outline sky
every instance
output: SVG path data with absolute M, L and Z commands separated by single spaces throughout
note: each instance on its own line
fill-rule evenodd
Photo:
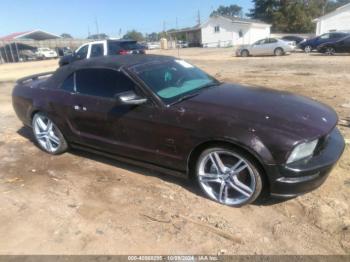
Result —
M 120 30 L 123 35 L 126 31 L 134 29 L 146 33 L 163 31 L 164 25 L 166 29 L 176 28 L 176 19 L 178 28 L 192 26 L 196 24 L 198 9 L 203 22 L 208 18 L 210 13 L 220 5 L 238 4 L 244 8 L 244 13 L 248 12 L 252 5 L 250 0 L 131 0 L 59 0 L 0 0 L 0 37 L 15 32 L 21 32 L 36 29 L 41 29 L 55 34 L 68 33 L 77 38 L 86 38 L 89 30 L 92 35 L 97 32 L 96 21 L 97 21 L 99 32 L 104 33 L 112 37 L 118 37 Z

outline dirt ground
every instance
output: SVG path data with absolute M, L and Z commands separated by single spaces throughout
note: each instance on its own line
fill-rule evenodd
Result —
M 42 152 L 33 144 L 30 130 L 23 127 L 14 114 L 11 103 L 11 92 L 15 79 L 34 73 L 54 70 L 58 64 L 56 60 L 5 65 L 0 65 L 0 223 L 0 254 L 205 254 L 350 254 L 350 150 L 348 146 L 341 160 L 324 185 L 316 191 L 295 199 L 283 202 L 271 201 L 263 205 L 252 205 L 238 209 L 223 206 L 206 199 L 186 181 L 82 152 L 75 151 L 58 156 L 51 156 Z M 340 116 L 339 127 L 349 143 L 350 136 L 350 56 L 327 57 L 318 55 L 294 54 L 284 57 L 235 58 L 230 49 L 180 49 L 180 56 L 200 67 L 222 80 L 285 90 L 308 96 L 333 106 Z M 158 53 L 177 56 L 179 51 L 152 51 Z

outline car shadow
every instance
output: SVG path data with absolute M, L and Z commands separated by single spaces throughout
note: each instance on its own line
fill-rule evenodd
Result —
M 91 160 L 105 164 L 132 172 L 141 175 L 159 178 L 166 182 L 175 184 L 196 195 L 211 200 L 203 194 L 198 187 L 195 186 L 195 182 L 193 180 L 189 179 L 179 177 L 170 175 L 164 172 L 161 172 L 157 170 L 153 170 L 149 168 L 145 168 L 141 166 L 134 165 L 119 161 L 111 157 L 108 157 L 93 153 L 81 150 L 75 149 L 70 149 L 68 153 L 77 156 L 87 158 Z M 259 206 L 270 206 L 282 203 L 290 199 L 280 199 L 272 198 L 267 195 L 263 195 L 263 196 L 253 203 L 252 205 Z M 18 134 L 27 139 L 36 146 L 36 142 L 31 129 L 27 127 L 21 127 L 17 132 Z
M 318 53 L 314 52 L 316 53 L 309 53 L 310 56 L 317 56 L 326 57 L 330 57 L 345 56 L 349 56 L 350 54 L 348 53 L 337 53 L 333 55 L 328 55 L 324 53 Z
M 170 183 L 174 183 L 199 196 L 203 196 L 199 190 L 194 187 L 192 180 L 186 179 L 185 174 L 183 178 L 175 176 L 170 175 L 160 171 L 142 167 L 143 166 L 134 165 L 120 161 L 111 157 L 104 156 L 86 151 L 71 148 L 68 152 L 69 153 L 76 156 L 87 158 L 91 160 L 129 171 L 135 173 L 146 176 L 151 176 L 156 177 Z M 37 146 L 36 142 L 31 129 L 27 127 L 21 127 L 17 132 L 18 134 L 27 139 L 35 146 Z

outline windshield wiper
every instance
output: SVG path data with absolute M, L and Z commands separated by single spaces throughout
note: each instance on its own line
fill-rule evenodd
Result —
M 169 104 L 169 106 L 183 101 L 191 98 L 198 95 L 205 89 L 217 86 L 221 84 L 221 82 L 211 82 L 199 87 L 198 90 L 200 91 L 186 95 L 173 102 Z
M 217 86 L 221 84 L 221 82 L 210 82 L 212 83 L 208 83 L 198 88 L 201 89 L 209 88 Z
M 200 92 L 196 92 L 196 93 L 189 94 L 182 97 L 170 104 L 171 105 L 178 103 L 191 98 L 196 96 L 200 94 Z

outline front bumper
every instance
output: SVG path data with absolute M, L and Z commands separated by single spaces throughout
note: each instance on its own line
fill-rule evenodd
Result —
M 336 127 L 331 133 L 323 149 L 318 153 L 312 157 L 305 160 L 301 160 L 287 165 L 273 165 L 269 166 L 267 171 L 269 175 L 270 189 L 271 195 L 275 197 L 290 198 L 307 193 L 317 188 L 322 185 L 337 162 L 340 158 L 345 148 L 345 143 L 341 134 Z

